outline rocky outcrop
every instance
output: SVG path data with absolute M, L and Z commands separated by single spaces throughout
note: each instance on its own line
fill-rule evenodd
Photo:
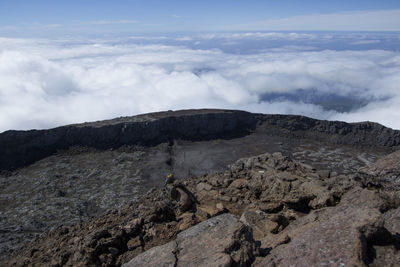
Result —
M 258 259 L 254 266 L 365 266 L 373 261 L 370 251 L 373 246 L 395 246 L 394 236 L 384 227 L 384 217 L 382 213 L 390 208 L 385 200 L 377 192 L 359 188 L 355 188 L 344 195 L 341 201 L 337 206 L 320 211 L 316 214 L 311 214 L 299 219 L 297 227 L 292 227 L 280 233 L 277 239 L 281 239 L 287 236 L 291 242 L 275 247 L 269 244 L 272 240 L 268 239 L 263 241 L 263 246 L 267 249 L 272 249 L 268 256 L 262 259 Z M 395 264 L 394 257 L 391 262 Z M 307 223 L 302 224 L 302 221 Z
M 344 144 L 351 144 L 392 147 L 398 147 L 400 143 L 400 133 L 398 130 L 394 130 L 373 122 L 347 123 L 339 121 L 333 121 L 317 120 L 303 116 L 289 115 L 266 115 L 262 117 L 262 119 L 266 125 L 273 125 L 287 132 L 296 133 L 295 135 L 305 137 L 311 137 L 328 142 Z
M 400 150 L 399 150 L 384 157 L 378 160 L 373 164 L 369 166 L 362 168 L 360 172 L 370 175 L 376 179 L 371 182 L 370 186 L 378 186 L 378 182 L 380 186 L 385 186 L 392 189 L 394 191 L 400 190 Z
M 10 170 L 25 166 L 50 155 L 60 150 L 75 146 L 91 147 L 101 149 L 117 148 L 123 145 L 138 145 L 151 146 L 177 139 L 200 140 L 221 139 L 244 136 L 255 127 L 257 122 L 255 114 L 241 111 L 203 110 L 194 112 L 189 110 L 185 112 L 172 112 L 148 114 L 140 116 L 118 119 L 111 121 L 65 126 L 47 130 L 15 131 L 6 131 L 0 135 L 0 170 Z
M 258 250 L 255 242 L 252 237 L 251 229 L 240 223 L 236 217 L 230 214 L 223 214 L 207 220 L 192 227 L 178 234 L 176 240 L 170 242 L 162 246 L 155 247 L 136 257 L 122 266 L 126 267 L 147 266 L 245 266 L 250 264 L 254 259 Z
M 133 260 L 131 265 L 150 264 L 169 266 L 176 264 L 184 266 L 193 261 L 197 265 L 213 263 L 202 260 L 211 258 L 223 266 L 248 266 L 252 264 L 275 264 L 283 266 L 296 262 L 312 265 L 327 263 L 333 265 L 343 263 L 361 265 L 394 262 L 397 256 L 397 222 L 399 202 L 396 195 L 390 194 L 383 190 L 367 189 L 363 176 L 328 175 L 311 167 L 295 161 L 279 153 L 240 159 L 223 172 L 180 181 L 181 185 L 192 194 L 193 201 L 188 209 L 182 210 L 178 199 L 169 198 L 166 189 L 153 190 L 137 201 L 118 211 L 111 211 L 102 217 L 72 226 L 64 226 L 26 245 L 23 249 L 15 251 L 3 265 L 18 266 L 24 265 L 43 266 L 57 265 L 118 266 Z

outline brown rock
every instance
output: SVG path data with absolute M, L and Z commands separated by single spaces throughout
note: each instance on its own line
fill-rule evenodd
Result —
M 187 212 L 183 214 L 177 219 L 180 219 L 179 228 L 178 226 L 179 231 L 182 231 L 187 229 L 192 226 L 192 225 L 196 223 L 195 217 L 196 216 L 192 213 Z
M 245 211 L 242 215 L 240 219 L 240 221 L 247 225 L 251 227 L 253 231 L 253 236 L 255 240 L 260 240 L 264 238 L 265 236 L 270 235 L 273 230 L 277 228 L 278 224 L 278 223 L 270 220 L 267 215 L 261 211 Z
M 272 265 L 287 266 L 295 265 L 298 266 L 320 266 L 324 265 L 333 266 L 364 266 L 367 249 L 365 240 L 372 242 L 377 233 L 381 231 L 383 227 L 383 223 L 382 216 L 379 210 L 384 203 L 376 193 L 358 188 L 347 193 L 343 198 L 341 203 L 336 207 L 327 209 L 324 213 L 319 216 L 318 221 L 313 224 L 294 237 L 291 242 L 286 245 L 282 245 L 272 250 L 270 254 L 265 258 L 262 261 L 258 260 L 256 266 L 268 266 Z
M 212 186 L 207 183 L 202 182 L 198 184 L 197 183 L 196 190 L 199 191 L 205 190 L 208 191 L 212 189 Z
M 180 210 L 183 212 L 187 211 L 191 206 L 192 204 L 192 200 L 186 192 L 180 188 L 176 188 L 179 194 L 178 199 L 177 197 Z
M 238 179 L 234 180 L 230 185 L 229 188 L 231 188 L 242 189 L 246 187 L 248 182 L 246 179 Z
M 131 239 L 127 242 L 127 246 L 128 250 L 133 250 L 140 246 L 141 246 L 141 241 L 139 236 L 136 237 Z

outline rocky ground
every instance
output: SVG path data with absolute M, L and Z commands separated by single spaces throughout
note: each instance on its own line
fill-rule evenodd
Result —
M 339 175 L 317 170 L 277 153 L 267 154 L 239 160 L 225 171 L 177 182 L 187 188 L 191 205 L 182 210 L 182 197 L 175 200 L 169 198 L 165 188 L 153 190 L 134 203 L 126 205 L 123 209 L 113 211 L 99 218 L 83 222 L 73 226 L 61 226 L 42 238 L 38 238 L 22 249 L 15 251 L 4 264 L 8 266 L 121 266 L 216 266 L 359 266 L 396 266 L 400 260 L 399 246 L 400 204 L 399 187 L 388 189 L 381 187 L 382 177 L 363 174 Z
M 113 266 L 125 263 L 142 252 L 174 240 L 173 251 L 179 249 L 179 234 L 190 226 L 225 213 L 236 215 L 221 219 L 224 224 L 233 223 L 233 237 L 241 228 L 242 241 L 235 244 L 249 253 L 237 260 L 233 254 L 238 252 L 230 247 L 216 248 L 223 261 L 241 265 L 255 264 L 272 256 L 278 243 L 269 244 L 268 237 L 288 244 L 285 230 L 309 228 L 311 220 L 324 222 L 319 212 L 327 213 L 335 206 L 334 214 L 339 214 L 342 196 L 354 189 L 360 199 L 371 191 L 383 198 L 388 207 L 382 210 L 385 218 L 396 219 L 396 191 L 399 185 L 399 154 L 390 154 L 400 146 L 400 133 L 373 123 L 350 124 L 315 120 L 299 116 L 266 115 L 232 111 L 204 110 L 191 110 L 149 114 L 106 121 L 67 126 L 44 131 L 10 132 L 0 134 L 1 163 L 0 182 L 0 260 L 19 265 L 102 265 Z M 169 172 L 181 179 L 196 200 L 188 211 L 182 212 L 177 202 L 165 197 L 164 178 Z M 376 263 L 380 257 L 378 252 L 390 247 L 396 248 L 396 230 L 385 228 L 391 233 L 389 245 L 375 247 L 374 240 L 359 249 L 362 264 Z M 15 248 L 34 239 L 33 243 L 13 252 Z M 232 165 L 226 171 L 226 166 L 244 157 L 248 159 Z M 279 263 L 280 258 L 276 257 L 268 264 Z M 6 167 L 26 164 L 16 169 Z M 228 257 L 223 255 L 223 251 L 230 251 Z M 290 167 L 279 167 L 282 162 Z M 368 214 L 373 212 L 365 207 Z

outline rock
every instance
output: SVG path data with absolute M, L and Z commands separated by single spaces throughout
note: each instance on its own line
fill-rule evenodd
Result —
M 177 199 L 179 206 L 180 210 L 183 212 L 187 211 L 191 206 L 192 204 L 192 200 L 189 195 L 185 191 L 180 188 L 176 188 L 179 194 L 177 198 Z
M 206 183 L 202 182 L 198 184 L 197 183 L 196 189 L 198 192 L 204 190 L 208 191 L 212 189 L 212 186 Z
M 209 213 L 208 214 L 207 209 L 198 206 L 196 210 L 196 211 L 195 215 L 198 220 L 203 221 L 211 217 Z
M 190 190 L 194 191 L 199 181 L 214 187 L 209 191 L 203 190 L 207 203 L 209 195 L 216 197 L 214 203 L 222 199 L 217 199 L 220 189 L 226 190 L 223 203 L 236 214 L 241 214 L 243 204 L 258 201 L 265 197 L 266 202 L 279 201 L 306 180 L 320 179 L 316 171 L 313 176 L 296 162 L 288 159 L 287 155 L 293 155 L 297 160 L 325 170 L 348 174 L 353 172 L 364 163 L 359 160 L 360 155 L 370 162 L 387 153 L 400 144 L 400 132 L 372 123 L 351 124 L 339 122 L 319 121 L 301 116 L 252 114 L 247 112 L 223 110 L 187 110 L 172 112 L 163 112 L 67 126 L 38 131 L 8 131 L 0 134 L 0 192 L 2 205 L 0 223 L 1 234 L 0 251 L 0 262 L 9 251 L 62 224 L 70 226 L 99 216 L 111 209 L 120 209 L 120 216 L 134 218 L 136 214 L 131 204 L 144 196 L 150 198 L 161 187 L 164 177 L 173 170 L 178 178 L 199 177 L 195 182 L 190 182 Z M 162 213 L 143 214 L 146 223 L 160 223 L 176 219 L 165 209 Z M 266 152 L 282 152 L 282 154 L 264 154 L 244 159 L 223 174 L 216 173 L 224 170 L 225 166 L 241 158 Z M 323 208 L 326 201 L 319 197 L 319 201 L 310 200 L 307 210 Z M 248 180 L 246 187 L 226 189 L 230 183 L 238 179 Z M 328 197 L 329 206 L 336 205 L 342 193 L 332 200 Z M 392 181 L 392 170 L 385 179 Z M 344 177 L 331 182 L 343 183 Z M 123 226 L 127 220 L 121 220 L 118 226 Z M 241 205 L 230 205 L 230 200 Z M 332 181 L 332 177 L 323 181 L 327 183 Z M 271 188 L 259 189 L 259 185 Z M 91 233 L 86 232 L 81 235 L 85 237 Z
M 263 202 L 258 202 L 257 205 L 261 211 L 268 213 L 276 213 L 282 210 L 283 208 L 283 204 L 280 202 L 269 202 L 267 203 Z
M 133 259 L 127 263 L 122 265 L 124 267 L 152 266 L 156 266 L 165 267 L 175 266 L 176 260 L 175 254 L 176 252 L 176 242 L 170 242 L 166 244 L 158 247 L 152 248 L 141 254 Z
M 375 163 L 370 166 L 361 169 L 361 173 L 366 173 L 373 176 L 373 179 L 370 184 L 367 184 L 367 186 L 372 187 L 385 187 L 385 189 L 390 189 L 396 191 L 400 191 L 400 150 L 397 151 L 377 160 Z
M 181 221 L 179 225 L 179 231 L 182 231 L 187 229 L 197 222 L 195 219 L 195 215 L 192 213 L 187 212 L 183 214 L 177 219 L 180 219 Z
M 136 248 L 141 246 L 141 243 L 140 236 L 136 236 L 136 237 L 131 239 L 127 242 L 127 246 L 128 250 L 132 250 L 136 249 Z
M 317 171 L 317 173 L 318 174 L 320 178 L 325 179 L 327 179 L 331 177 L 331 173 L 330 170 L 321 170 Z
M 227 171 L 176 181 L 174 199 L 165 197 L 166 188 L 153 189 L 135 201 L 125 202 L 120 210 L 111 210 L 103 216 L 85 221 L 69 227 L 69 231 L 59 229 L 15 252 L 6 263 L 0 262 L 1 266 L 21 266 L 52 261 L 58 265 L 80 266 L 101 264 L 119 266 L 143 252 L 176 239 L 178 235 L 197 223 L 226 212 L 237 215 L 243 215 L 241 219 L 247 227 L 253 227 L 254 239 L 261 241 L 261 251 L 257 260 L 257 264 L 262 264 L 269 257 L 276 257 L 269 260 L 275 264 L 286 247 L 293 249 L 296 243 L 301 247 L 300 252 L 313 258 L 314 253 L 322 259 L 338 253 L 335 247 L 343 246 L 348 251 L 354 250 L 361 251 L 363 262 L 385 266 L 396 261 L 396 247 L 393 243 L 396 239 L 396 209 L 400 204 L 397 191 L 368 187 L 362 195 L 356 190 L 342 198 L 344 193 L 355 186 L 363 184 L 364 176 L 344 175 L 321 179 L 312 167 L 305 167 L 298 162 L 280 154 L 266 154 L 239 160 L 236 171 Z M 213 256 L 215 261 L 223 265 L 234 265 L 238 262 L 244 263 L 250 252 L 236 242 L 225 251 Z M 30 234 L 18 228 L 4 228 L 11 233 L 18 233 L 23 238 Z M 115 182 L 116 189 L 123 190 L 127 184 Z M 327 250 L 328 256 L 314 252 L 322 248 Z M 312 246 L 315 240 L 320 240 L 325 244 Z M 54 178 L 59 183 L 65 176 L 59 175 Z M 348 241 L 342 243 L 341 235 L 348 236 Z M 171 151 L 171 147 L 163 146 L 161 150 Z M 84 182 L 79 179 L 74 180 L 76 185 Z M 129 198 L 137 194 L 129 193 L 124 198 Z M 210 184 L 215 185 L 211 190 L 206 190 Z M 41 212 L 35 219 L 40 223 Z M 105 184 L 100 184 L 97 188 L 106 188 Z M 181 251 L 177 244 L 175 254 Z M 233 252 L 230 248 L 239 249 L 238 253 Z M 2 215 L 0 222 L 9 217 Z M 71 252 L 69 257 L 64 256 L 66 252 Z M 355 194 L 356 198 L 350 199 L 351 194 Z M 330 234 L 329 238 L 324 236 L 325 232 Z M 9 179 L 4 179 L 5 184 L 9 183 Z M 116 201 L 107 196 L 108 201 Z M 0 232 L 0 237 L 7 236 Z M 6 194 L 4 199 L 11 198 Z M 96 178 L 96 182 L 104 180 Z M 123 160 L 124 164 L 131 161 Z M 137 167 L 135 162 L 130 165 Z M 78 206 L 79 211 L 85 210 Z
M 247 225 L 251 227 L 253 231 L 253 236 L 255 240 L 259 240 L 263 239 L 266 235 L 270 235 L 273 230 L 277 228 L 278 225 L 279 224 L 269 219 L 268 220 L 267 214 L 266 214 L 261 211 L 245 211 L 242 215 L 240 219 L 240 221 Z
M 143 219 L 141 218 L 137 218 L 130 221 L 125 225 L 124 224 L 123 228 L 128 234 L 132 234 L 138 231 L 143 224 Z
M 268 266 L 272 265 L 289 266 L 293 265 L 300 266 L 321 266 L 325 265 L 334 266 L 365 266 L 367 251 L 367 244 L 379 242 L 377 236 L 387 238 L 383 224 L 382 216 L 379 210 L 385 205 L 383 200 L 374 192 L 365 189 L 355 188 L 346 194 L 343 198 L 341 202 L 337 207 L 329 208 L 319 216 L 317 221 L 302 229 L 301 232 L 293 237 L 291 242 L 286 245 L 282 245 L 272 250 L 270 254 L 262 260 L 258 259 L 256 266 Z
M 161 112 L 132 117 L 118 118 L 111 121 L 107 121 L 65 126 L 47 130 L 21 131 L 7 131 L 0 134 L 0 147 L 8 147 L 0 155 L 0 170 L 7 170 L 25 166 L 50 155 L 61 149 L 81 145 L 79 146 L 93 147 L 103 149 L 119 148 L 123 145 L 156 145 L 164 142 L 168 142 L 168 138 L 194 140 L 210 139 L 210 137 L 241 136 L 247 133 L 249 129 L 254 129 L 257 122 L 255 114 L 241 111 L 217 110 L 202 110 L 192 111 L 188 110 L 169 113 Z
M 199 214 L 203 214 L 203 213 L 207 214 L 208 217 L 213 217 L 220 214 L 225 210 L 223 208 L 222 210 L 217 208 L 216 205 L 209 204 L 211 205 L 202 205 L 197 207 Z
M 225 206 L 221 203 L 217 203 L 216 205 L 216 209 L 222 211 L 226 210 L 225 209 Z
M 230 185 L 229 188 L 243 189 L 244 188 L 247 186 L 248 181 L 244 179 L 238 179 L 234 180 Z
M 396 208 L 398 209 L 389 210 L 389 211 L 385 213 L 384 217 L 385 221 L 385 227 L 394 235 L 400 235 L 400 208 Z
M 125 267 L 148 266 L 233 266 L 231 265 L 244 266 L 249 265 L 254 259 L 257 254 L 257 248 L 255 242 L 252 237 L 251 230 L 242 223 L 238 221 L 236 217 L 230 214 L 223 214 L 196 225 L 178 234 L 177 239 L 162 246 L 153 248 L 136 257 L 126 264 L 122 265 Z
M 118 249 L 114 247 L 109 247 L 108 249 L 111 254 L 115 256 L 119 254 L 120 253 L 119 249 Z

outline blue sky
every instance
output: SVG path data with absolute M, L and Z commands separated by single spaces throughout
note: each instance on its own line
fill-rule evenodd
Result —
M 190 1 L 186 0 L 149 0 L 145 1 L 127 0 L 70 0 L 66 1 L 42 0 L 0 0 L 0 35 L 8 35 L 13 33 L 21 35 L 52 33 L 117 33 L 145 32 L 192 31 L 277 30 L 380 30 L 395 31 L 400 30 L 400 1 L 396 0 L 377 1 L 373 0 L 344 0 L 329 1 L 305 0 L 301 1 L 287 0 L 217 0 Z

